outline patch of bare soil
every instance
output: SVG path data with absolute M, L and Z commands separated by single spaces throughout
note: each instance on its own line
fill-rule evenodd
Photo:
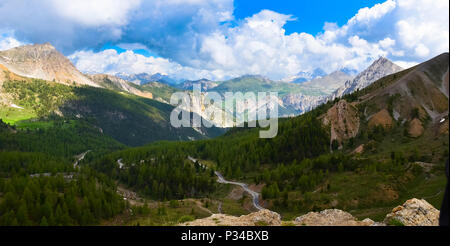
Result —
M 388 185 L 382 184 L 380 185 L 379 186 L 379 190 L 376 192 L 375 193 L 373 197 L 378 200 L 385 201 L 392 201 L 398 199 L 399 195 L 398 192 Z
M 424 126 L 423 128 L 422 123 L 419 119 L 415 118 L 410 122 L 409 126 L 408 133 L 410 136 L 415 138 L 420 136 L 422 135 L 424 131 Z
M 132 205 L 136 205 L 141 206 L 144 204 L 143 199 L 138 196 L 136 192 L 130 190 L 120 185 L 117 188 L 117 193 L 119 194 Z
M 227 196 L 227 198 L 234 200 L 238 200 L 242 198 L 244 194 L 244 191 L 242 187 L 238 186 L 236 186 Z
M 370 127 L 381 126 L 385 128 L 389 128 L 392 127 L 393 121 L 393 120 L 389 113 L 386 109 L 382 109 L 382 110 L 372 116 L 369 121 L 368 126 Z
M 254 184 L 250 184 L 249 186 L 249 190 L 250 189 L 256 192 L 261 193 L 263 188 L 266 185 L 264 184 L 257 184 L 259 185 Z

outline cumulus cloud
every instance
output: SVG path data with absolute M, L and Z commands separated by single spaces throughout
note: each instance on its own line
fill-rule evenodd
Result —
M 120 72 L 135 73 L 142 72 L 153 73 L 158 72 L 191 79 L 207 78 L 220 79 L 249 74 L 261 74 L 273 79 L 280 79 L 292 76 L 301 71 L 311 71 L 319 67 L 329 73 L 343 67 L 362 70 L 380 56 L 385 56 L 403 66 L 411 66 L 449 50 L 449 3 L 445 0 L 391 0 L 361 9 L 342 26 L 332 23 L 325 23 L 322 32 L 315 36 L 300 31 L 286 35 L 284 25 L 297 17 L 265 10 L 241 20 L 235 20 L 233 16 L 233 0 L 154 0 L 148 1 L 90 0 L 74 1 L 52 0 L 31 1 L 19 0 L 3 0 L 0 4 L 0 27 L 15 30 L 15 40 L 40 43 L 49 41 L 66 54 L 70 54 L 77 67 L 86 72 Z M 127 50 L 145 50 L 164 58 L 146 57 L 130 51 L 119 54 L 110 50 L 98 51 L 105 43 L 110 43 Z M 12 44 L 3 37 L 0 42 Z
M 0 51 L 5 50 L 6 50 L 20 46 L 26 44 L 20 41 L 19 41 L 13 37 L 13 32 L 11 31 L 0 30 Z
M 181 65 L 164 58 L 147 57 L 130 51 L 119 53 L 113 49 L 108 49 L 100 52 L 86 51 L 79 51 L 69 56 L 69 57 L 78 69 L 86 73 L 94 74 L 99 72 L 113 75 L 117 73 L 133 74 L 144 73 L 154 74 L 159 73 L 165 75 L 169 75 L 176 79 L 190 79 L 194 80 L 198 78 L 204 78 L 211 79 L 222 78 L 225 74 L 221 71 L 216 71 L 196 69 L 184 66 Z
M 219 28 L 220 23 L 231 19 L 233 11 L 233 0 L 149 0 L 145 1 L 139 0 L 82 0 L 78 1 L 66 0 L 1 0 L 0 5 L 0 28 L 6 28 L 13 29 L 18 39 L 38 43 L 50 42 L 65 54 L 69 54 L 84 49 L 99 48 L 106 43 L 141 43 L 167 57 L 173 57 L 178 56 L 181 61 L 189 51 L 195 50 L 195 45 L 197 33 L 202 33 Z

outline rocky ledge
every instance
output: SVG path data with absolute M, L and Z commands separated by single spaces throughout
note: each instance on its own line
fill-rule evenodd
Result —
M 379 226 L 394 225 L 417 226 L 439 226 L 439 216 L 440 212 L 425 200 L 413 198 L 407 201 L 402 205 L 396 207 L 388 214 L 383 222 L 376 222 L 370 219 L 359 220 L 347 212 L 336 209 L 329 209 L 318 212 L 310 212 L 297 218 L 293 221 L 282 221 L 281 216 L 277 213 L 266 209 L 238 217 L 221 214 L 215 214 L 207 218 L 184 223 L 181 225 L 188 226 L 261 226 L 265 225 L 270 226 L 293 225 L 300 226 Z
M 422 199 L 421 200 L 414 198 L 405 202 L 404 204 L 393 209 L 391 213 L 386 216 L 385 223 L 390 224 L 395 223 L 402 224 L 406 226 L 439 226 L 439 221 L 440 211 L 435 208 L 430 204 L 426 201 Z

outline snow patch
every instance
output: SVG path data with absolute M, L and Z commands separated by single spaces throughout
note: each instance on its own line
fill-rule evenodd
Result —
M 19 106 L 15 104 L 10 104 L 10 107 L 20 109 L 24 109 L 24 108 Z

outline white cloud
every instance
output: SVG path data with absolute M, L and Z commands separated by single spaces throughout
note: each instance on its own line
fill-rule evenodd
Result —
M 119 54 L 115 49 L 110 49 L 99 52 L 87 51 L 78 51 L 68 57 L 80 71 L 87 73 L 105 73 L 113 75 L 117 73 L 135 74 L 142 73 L 147 73 L 152 74 L 159 73 L 170 76 L 177 79 L 187 79 L 208 78 L 210 79 L 223 77 L 224 74 L 220 71 L 208 71 L 181 66 L 181 65 L 163 58 L 147 57 L 137 54 L 132 51 L 127 51 Z
M 69 0 L 50 0 L 50 4 L 55 8 L 55 12 L 61 16 L 61 18 L 68 19 L 86 26 L 93 26 L 95 27 L 105 25 L 117 25 L 119 26 L 127 24 L 129 12 L 140 5 L 141 0 L 129 0 L 125 1 L 121 0 L 79 0 L 75 1 Z
M 419 64 L 420 63 L 414 62 L 398 61 L 392 61 L 396 64 L 405 69 L 406 69 L 410 68 Z
M 2 30 L 0 28 L 0 51 L 5 50 L 6 50 L 20 46 L 26 44 L 22 42 L 15 39 L 12 31 L 8 31 Z
M 23 43 L 11 37 L 0 38 L 0 51 L 2 50 L 6 50 L 17 47 L 23 45 Z
M 106 0 L 62 2 L 58 0 L 27 1 L 23 0 L 3 0 L 0 4 L 0 27 L 15 30 L 15 39 L 41 43 L 49 41 L 67 54 L 75 53 L 71 56 L 81 70 L 93 72 L 129 72 L 165 73 L 192 79 L 205 77 L 215 79 L 238 76 L 245 74 L 261 74 L 277 80 L 294 75 L 301 71 L 310 71 L 318 67 L 328 72 L 344 67 L 361 70 L 380 56 L 385 56 L 405 67 L 418 63 L 449 50 L 449 6 L 447 0 L 388 0 L 383 3 L 361 9 L 342 26 L 332 23 L 325 23 L 323 32 L 315 36 L 300 31 L 287 35 L 283 26 L 296 17 L 265 10 L 242 20 L 233 20 L 233 0 L 178 0 L 126 1 L 112 0 L 105 4 Z M 108 51 L 97 52 L 80 50 L 96 50 L 106 43 L 115 44 L 126 50 L 144 49 L 165 58 L 144 57 L 130 51 L 119 54 Z M 13 44 L 4 37 L 0 42 Z M 227 22 L 234 21 L 234 26 Z

